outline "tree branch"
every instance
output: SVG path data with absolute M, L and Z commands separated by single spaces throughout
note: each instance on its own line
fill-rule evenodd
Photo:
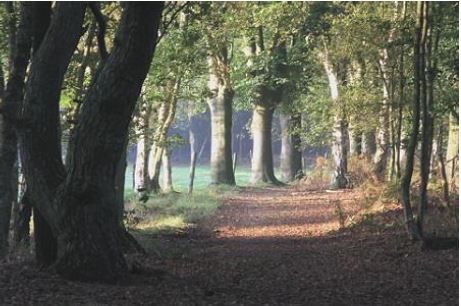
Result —
M 102 13 L 101 10 L 99 3 L 95 2 L 91 2 L 90 1 L 89 6 L 94 16 L 99 28 L 98 31 L 97 37 L 98 43 L 98 47 L 101 59 L 104 61 L 108 58 L 108 53 L 105 42 L 105 36 L 107 25 L 105 17 Z

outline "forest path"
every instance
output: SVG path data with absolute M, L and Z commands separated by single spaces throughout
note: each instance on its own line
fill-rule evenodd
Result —
M 243 188 L 237 193 L 223 197 L 223 204 L 214 215 L 202 221 L 195 230 L 184 234 L 154 236 L 144 235 L 148 254 L 129 259 L 141 264 L 119 285 L 95 284 L 66 281 L 50 271 L 38 271 L 31 260 L 0 264 L 0 305 L 378 305 L 458 305 L 458 249 L 422 252 L 417 244 L 410 243 L 400 227 L 391 226 L 387 227 L 377 226 L 372 222 L 364 222 L 340 230 L 341 223 L 355 221 L 346 219 L 358 210 L 358 200 L 363 196 L 358 190 L 336 191 L 298 189 L 294 187 Z M 397 221 L 402 212 L 390 210 L 374 217 Z
M 397 230 L 358 226 L 341 230 L 341 226 L 359 211 L 359 201 L 364 195 L 354 190 L 339 191 L 321 190 L 307 190 L 295 187 L 275 187 L 271 188 L 245 188 L 240 192 L 225 198 L 222 205 L 213 217 L 203 221 L 196 232 L 183 240 L 182 257 L 172 261 L 169 270 L 190 285 L 201 288 L 202 296 L 193 298 L 195 304 L 232 305 L 448 305 L 457 305 L 458 289 L 458 250 L 438 252 L 421 252 L 418 246 L 409 243 L 405 235 Z M 392 218 L 398 218 L 400 211 L 391 211 Z

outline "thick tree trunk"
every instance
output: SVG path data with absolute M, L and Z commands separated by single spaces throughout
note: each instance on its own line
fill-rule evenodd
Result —
M 17 216 L 16 227 L 14 233 L 14 241 L 16 245 L 22 243 L 28 246 L 30 243 L 30 222 L 32 215 L 32 205 L 28 199 L 28 195 L 27 190 L 25 190 L 19 202 L 19 210 Z
M 302 160 L 301 141 L 298 131 L 301 125 L 301 115 L 290 115 L 281 113 L 279 117 L 281 129 L 281 148 L 280 159 L 281 179 L 286 182 L 290 182 L 303 176 Z
M 5 254 L 8 248 L 8 241 L 12 207 L 13 203 L 17 200 L 17 167 L 15 167 L 18 152 L 17 149 L 18 144 L 15 123 L 17 115 L 17 111 L 23 98 L 24 81 L 27 67 L 29 60 L 31 44 L 31 28 L 32 4 L 21 3 L 20 21 L 16 30 L 13 6 L 13 3 L 6 3 L 10 19 L 9 26 L 10 37 L 9 76 L 6 86 L 6 90 L 4 90 L 4 78 L 3 71 L 1 71 L 0 114 L 0 220 L 0 258 Z
M 22 159 L 25 175 L 34 205 L 50 225 L 53 232 L 58 238 L 58 257 L 55 267 L 60 274 L 70 279 L 91 280 L 114 282 L 128 270 L 123 255 L 115 187 L 115 180 L 117 164 L 123 154 L 130 119 L 144 79 L 148 71 L 155 45 L 159 21 L 163 3 L 130 3 L 126 4 L 111 54 L 97 75 L 85 98 L 73 140 L 70 146 L 69 173 L 65 173 L 58 147 L 59 112 L 58 103 L 63 77 L 80 35 L 86 6 L 84 2 L 62 2 L 57 4 L 50 27 L 32 63 L 22 115 L 24 120 L 31 128 L 23 130 L 21 134 Z M 49 147 L 43 147 L 43 141 L 49 143 Z
M 127 149 L 128 139 L 127 139 L 124 146 L 125 148 L 122 153 L 121 157 L 117 164 L 115 180 L 114 188 L 115 188 L 116 207 L 117 207 L 119 223 L 123 226 L 124 205 L 125 201 L 124 200 L 125 183 L 125 179 L 127 164 Z
M 274 174 L 272 147 L 272 122 L 274 110 L 274 107 L 268 107 L 260 105 L 255 105 L 253 112 L 252 123 L 251 127 L 253 139 L 253 143 L 251 173 L 251 178 L 250 180 L 251 184 L 259 184 L 263 183 L 278 184 L 279 183 Z
M 234 93 L 231 87 L 228 73 L 219 71 L 224 69 L 228 71 L 227 61 L 220 61 L 218 57 L 212 57 L 209 59 L 210 65 L 210 78 L 208 84 L 210 95 L 208 99 L 208 103 L 210 111 L 211 121 L 211 139 L 210 172 L 212 184 L 222 184 L 235 185 L 235 180 L 232 165 L 232 105 Z M 227 52 L 223 51 L 227 56 Z

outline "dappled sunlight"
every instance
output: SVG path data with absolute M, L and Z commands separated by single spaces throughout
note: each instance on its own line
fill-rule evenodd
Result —
M 291 188 L 271 188 L 253 189 L 249 192 L 237 194 L 227 198 L 223 209 L 218 211 L 215 216 L 216 222 L 214 230 L 217 238 L 237 237 L 242 238 L 305 238 L 325 235 L 332 231 L 338 230 L 346 225 L 349 221 L 354 220 L 354 215 L 360 211 L 360 202 L 363 197 L 359 192 L 351 190 L 341 191 L 304 191 Z

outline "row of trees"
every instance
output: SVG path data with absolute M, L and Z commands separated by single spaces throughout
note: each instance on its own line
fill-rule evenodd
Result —
M 141 193 L 160 192 L 160 168 L 164 169 L 164 191 L 172 190 L 170 154 L 173 146 L 184 141 L 168 135 L 168 131 L 175 119 L 190 122 L 189 141 L 193 158 L 205 145 L 197 141 L 199 131 L 193 124 L 194 118 L 208 109 L 211 117 L 211 176 L 213 184 L 235 184 L 232 154 L 232 113 L 236 110 L 252 110 L 251 129 L 253 143 L 251 165 L 251 183 L 281 183 L 275 176 L 272 149 L 272 123 L 275 112 L 279 112 L 281 131 L 281 180 L 288 183 L 303 175 L 302 154 L 305 149 L 327 149 L 333 157 L 332 183 L 337 189 L 349 186 L 348 160 L 352 157 L 366 158 L 373 163 L 376 178 L 382 181 L 401 182 L 401 195 L 412 237 L 422 237 L 423 214 L 427 206 L 427 184 L 430 174 L 444 178 L 445 194 L 449 197 L 451 179 L 457 171 L 458 140 L 458 28 L 457 3 L 361 3 L 297 2 L 257 3 L 253 2 L 169 3 L 124 4 L 110 3 L 44 3 L 6 3 L 1 8 L 0 111 L 0 252 L 6 253 L 12 205 L 18 229 L 25 226 L 33 208 L 37 259 L 43 264 L 55 263 L 61 274 L 71 278 L 112 280 L 127 271 L 122 252 L 138 246 L 124 229 L 122 221 L 126 150 L 130 144 L 136 144 L 135 187 Z M 420 157 L 421 201 L 415 218 L 409 200 L 415 155 Z M 17 147 L 26 187 L 19 205 L 15 202 L 18 198 Z
M 251 129 L 253 143 L 251 166 L 251 184 L 280 183 L 274 174 L 272 151 L 272 121 L 275 111 L 279 112 L 282 134 L 280 162 L 282 181 L 289 182 L 302 175 L 302 154 L 305 149 L 328 147 L 333 159 L 332 185 L 336 188 L 345 188 L 350 185 L 348 162 L 354 156 L 367 159 L 373 164 L 375 177 L 378 181 L 400 183 L 401 198 L 406 210 L 407 224 L 419 224 L 418 232 L 422 233 L 422 219 L 427 206 L 427 187 L 430 174 L 444 182 L 446 203 L 450 203 L 448 190 L 454 185 L 458 156 L 457 149 L 458 85 L 458 17 L 456 11 L 457 3 L 423 3 L 399 3 L 200 3 L 186 6 L 173 22 L 169 33 L 159 47 L 172 48 L 163 55 L 181 52 L 195 56 L 191 62 L 185 55 L 181 63 L 187 66 L 188 73 L 180 73 L 182 81 L 175 104 L 180 100 L 189 115 L 200 112 L 207 106 L 211 117 L 211 168 L 212 184 L 235 184 L 232 156 L 232 111 L 236 110 L 252 110 Z M 409 197 L 415 156 L 419 158 L 420 188 L 420 207 L 414 217 L 409 202 Z

